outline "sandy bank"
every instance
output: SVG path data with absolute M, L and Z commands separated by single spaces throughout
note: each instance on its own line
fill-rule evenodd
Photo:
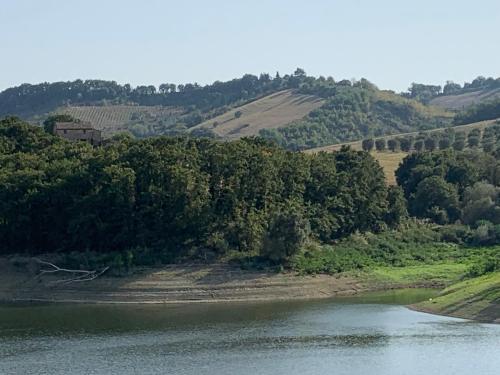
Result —
M 320 298 L 353 294 L 370 289 L 367 285 L 354 278 L 345 276 L 337 277 L 325 275 L 311 276 L 302 276 L 292 273 L 274 273 L 242 270 L 237 267 L 225 264 L 203 265 L 177 265 L 138 270 L 134 275 L 123 277 L 102 277 L 89 282 L 60 285 L 53 285 L 54 277 L 37 278 L 35 273 L 13 266 L 4 260 L 0 264 L 0 301 L 36 301 L 92 303 L 172 303 L 269 300 Z

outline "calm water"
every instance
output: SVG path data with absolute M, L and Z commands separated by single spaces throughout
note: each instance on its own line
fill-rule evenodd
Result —
M 363 374 L 440 374 L 476 374 L 481 375 L 500 374 L 500 326 L 474 323 L 463 320 L 436 316 L 410 311 L 397 303 L 407 303 L 427 296 L 423 290 L 366 298 L 308 302 L 210 305 L 204 304 L 173 306 L 85 306 L 78 305 L 0 306 L 0 374 L 288 374 Z

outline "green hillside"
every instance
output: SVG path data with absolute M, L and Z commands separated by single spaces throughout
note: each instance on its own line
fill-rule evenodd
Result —
M 317 96 L 301 94 L 293 90 L 283 90 L 269 95 L 239 107 L 233 109 L 221 115 L 206 121 L 192 128 L 193 130 L 200 129 L 206 129 L 212 131 L 218 136 L 229 139 L 235 139 L 244 136 L 251 136 L 258 135 L 260 130 L 265 129 L 272 129 L 286 126 L 292 122 L 301 119 L 306 116 L 312 111 L 322 106 L 325 100 Z
M 379 137 L 384 135 L 426 130 L 443 127 L 452 123 L 453 114 L 445 110 L 425 105 L 414 100 L 405 98 L 392 92 L 381 91 L 368 82 L 362 80 L 351 85 L 336 85 L 322 95 L 326 98 L 326 103 L 321 107 L 313 111 L 305 118 L 283 128 L 261 130 L 260 135 L 264 137 L 275 141 L 286 148 L 300 150 L 318 147 L 333 144 L 359 140 L 368 137 Z M 321 87 L 318 85 L 306 91 L 313 93 L 321 93 Z
M 236 79 L 202 86 L 196 83 L 131 86 L 127 84 L 122 85 L 113 81 L 89 80 L 20 85 L 0 92 L 0 117 L 14 115 L 35 124 L 41 124 L 50 114 L 63 113 L 90 122 L 107 136 L 125 131 L 139 138 L 161 135 L 189 135 L 227 139 L 259 135 L 291 150 L 302 150 L 384 136 L 423 131 L 497 118 L 500 108 L 497 96 L 500 92 L 500 79 L 479 77 L 463 86 L 448 81 L 444 87 L 413 83 L 407 92 L 401 93 L 380 90 L 368 80 L 336 80 L 331 77 L 311 77 L 299 68 L 292 74 L 270 76 L 264 73 L 257 76 L 248 74 Z

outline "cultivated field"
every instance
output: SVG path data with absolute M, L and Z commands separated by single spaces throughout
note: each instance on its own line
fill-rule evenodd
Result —
M 381 152 L 373 150 L 372 155 L 377 159 L 384 170 L 388 185 L 396 185 L 395 176 L 395 172 L 403 158 L 408 154 L 404 152 L 397 152 L 385 151 Z M 322 152 L 320 151 L 329 152 L 338 151 L 343 146 L 349 146 L 356 150 L 362 150 L 362 141 L 357 141 L 348 143 L 331 145 L 313 149 L 307 150 L 304 152 L 309 153 Z M 495 123 L 498 120 L 489 120 L 480 122 L 452 127 L 456 131 L 462 131 L 467 133 L 476 128 L 480 129 L 481 131 L 488 126 Z M 394 138 L 409 136 L 415 136 L 419 134 L 419 132 L 415 132 L 411 133 L 405 133 L 375 138 L 376 139 L 380 139 L 384 138 L 387 140 Z M 435 129 L 421 133 L 441 132 L 449 128 L 442 128 L 438 129 Z
M 158 122 L 162 120 L 167 120 L 180 114 L 180 110 L 172 107 L 154 106 L 115 105 L 108 106 L 71 106 L 59 108 L 55 113 L 68 114 L 83 121 L 88 121 L 95 127 L 103 131 L 105 135 L 109 135 L 113 133 L 127 130 L 128 125 L 145 120 L 149 122 Z
M 486 101 L 500 97 L 500 88 L 496 89 L 490 90 L 482 90 L 474 91 L 458 95 L 450 95 L 437 97 L 431 100 L 430 104 L 436 106 L 449 109 L 459 110 L 477 103 Z
M 217 117 L 213 118 L 191 129 L 205 128 L 210 129 L 218 135 L 228 139 L 235 139 L 247 136 L 257 135 L 261 129 L 266 129 L 283 127 L 295 120 L 299 120 L 315 109 L 319 108 L 325 102 L 321 98 L 310 95 L 304 95 L 295 93 L 291 90 L 285 90 L 264 97 L 242 106 L 231 110 Z
M 396 185 L 395 172 L 399 166 L 400 162 L 409 154 L 405 152 L 393 152 L 387 151 L 381 152 L 375 151 L 371 153 L 379 163 L 383 169 L 386 179 L 388 185 Z
M 452 129 L 458 132 L 462 131 L 467 133 L 476 128 L 482 130 L 490 125 L 494 124 L 497 120 L 488 120 L 469 124 L 456 126 L 444 128 L 439 128 L 425 131 L 405 133 L 401 133 L 379 137 L 375 137 L 372 139 L 386 139 L 386 141 L 390 139 L 405 137 L 410 136 L 416 136 L 419 134 L 425 134 L 445 131 L 447 129 Z M 342 146 L 349 146 L 356 150 L 362 150 L 362 140 L 358 141 L 330 145 L 307 150 L 304 151 L 308 153 L 322 152 L 320 151 L 330 152 L 340 150 Z

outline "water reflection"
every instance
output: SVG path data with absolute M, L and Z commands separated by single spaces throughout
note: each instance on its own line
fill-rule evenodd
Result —
M 271 303 L 163 306 L 140 306 L 52 305 L 0 307 L 0 374 L 7 374 L 224 374 L 385 374 L 486 374 L 496 374 L 500 363 L 500 327 L 415 312 L 394 303 L 404 299 L 405 303 L 428 297 L 429 291 L 409 291 L 408 294 L 375 295 L 337 300 Z M 381 300 L 394 304 L 380 304 Z

